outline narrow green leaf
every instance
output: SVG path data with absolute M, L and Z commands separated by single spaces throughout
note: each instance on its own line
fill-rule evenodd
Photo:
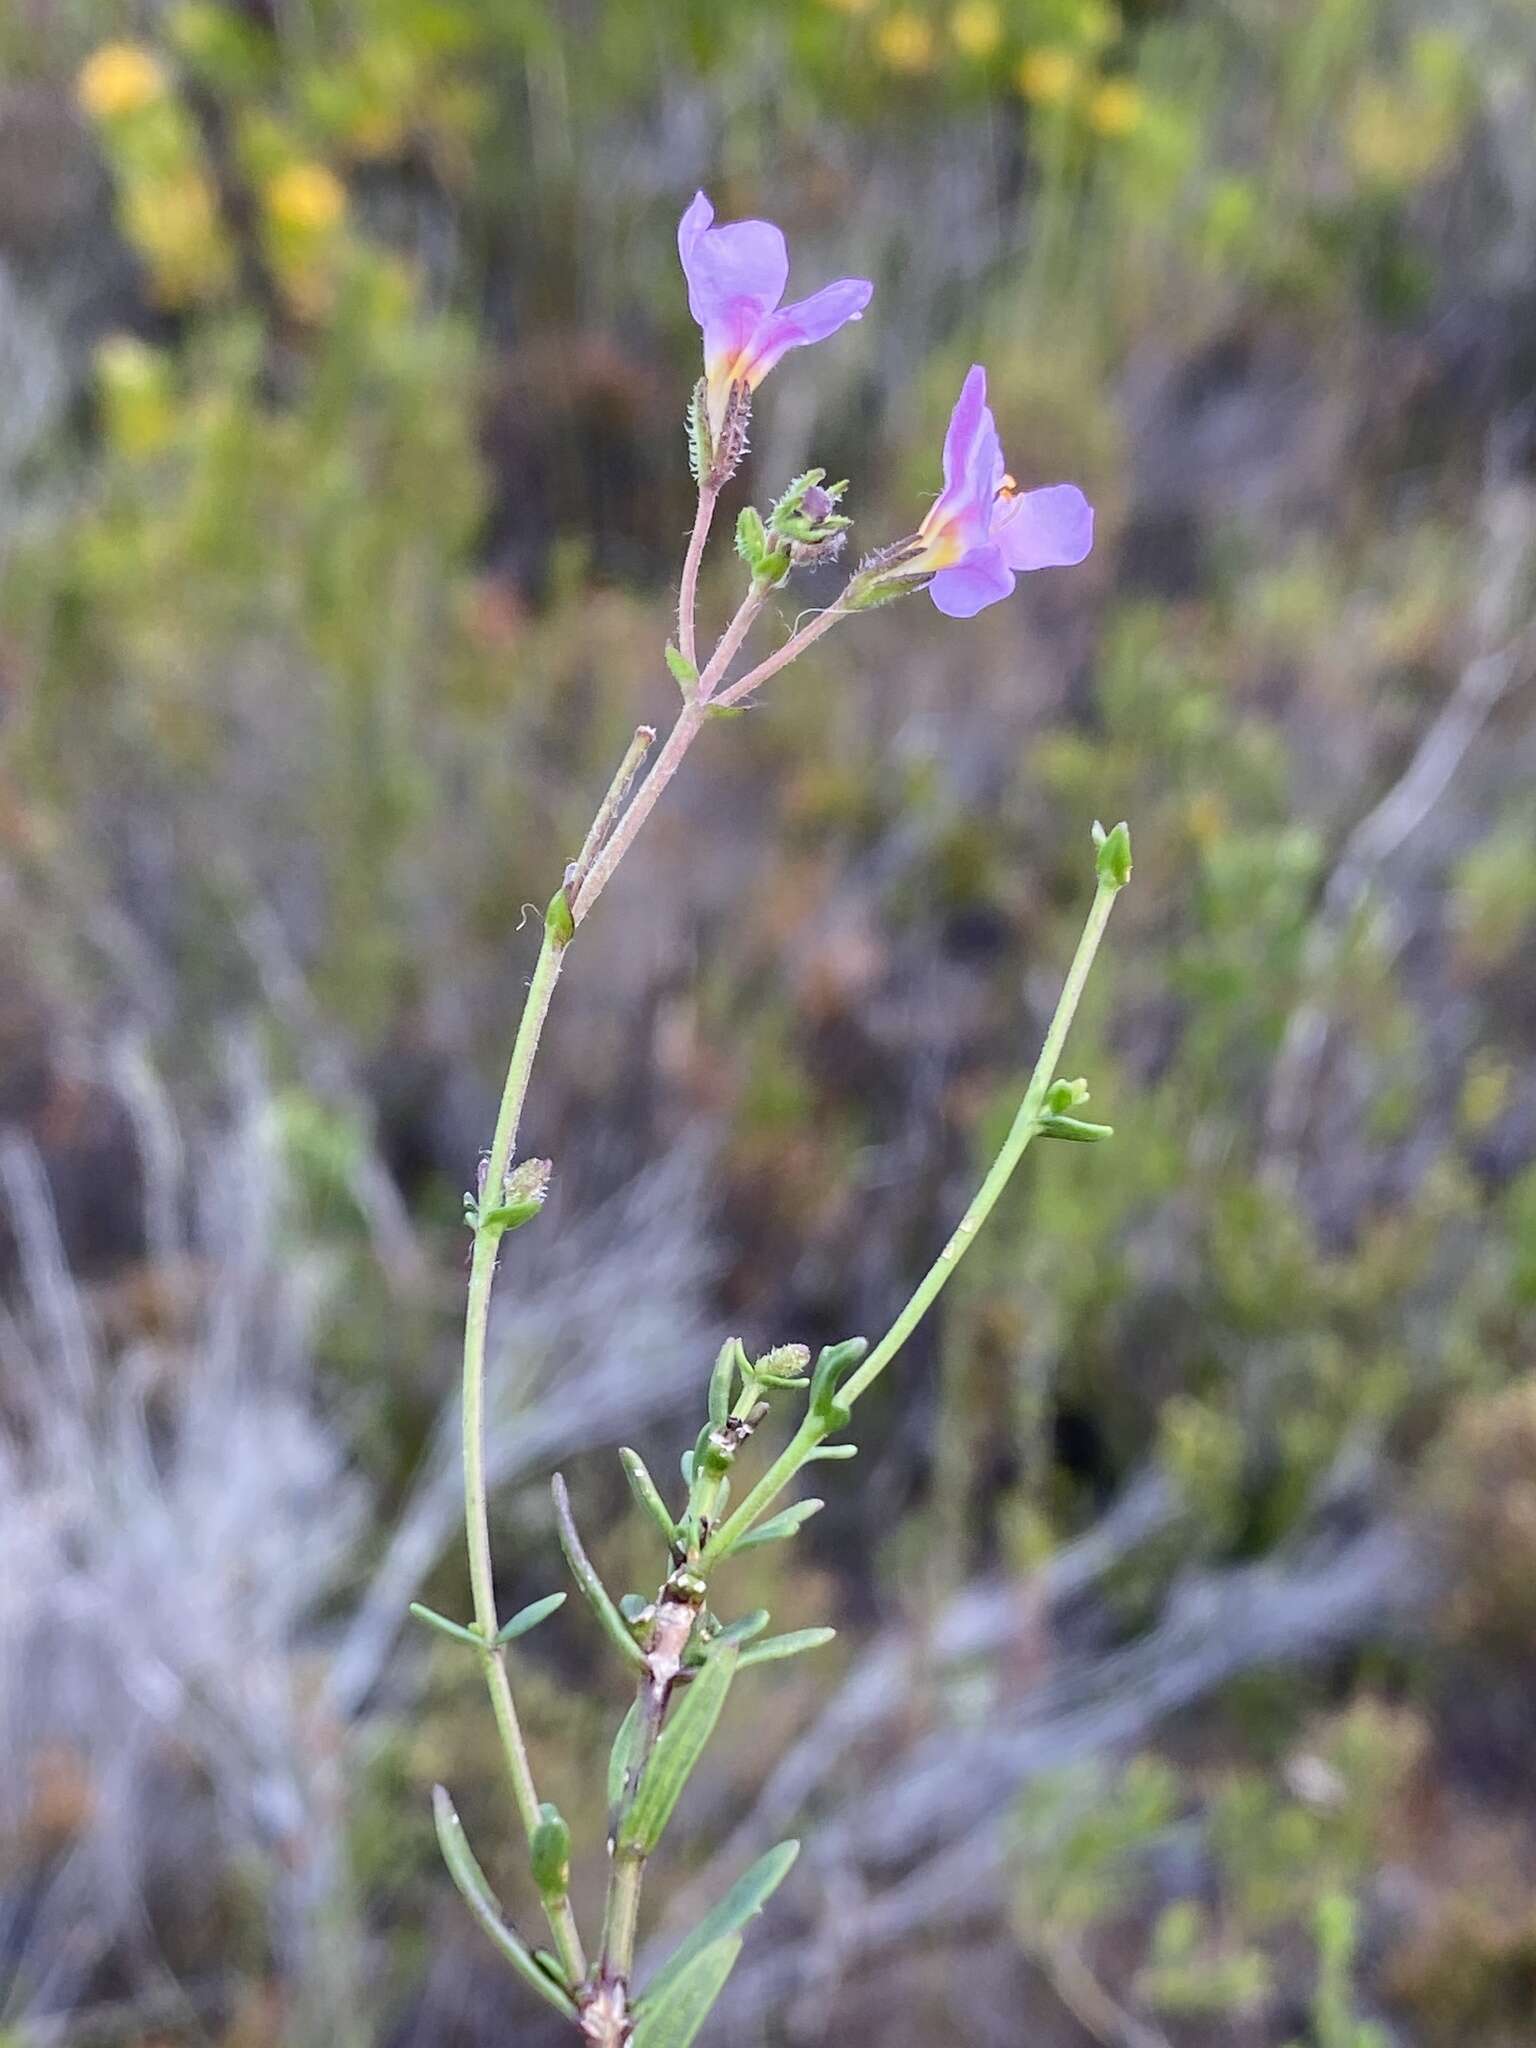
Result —
M 768 1610 L 760 1608 L 719 1629 L 714 1635 L 703 1641 L 695 1638 L 684 1658 L 691 1665 L 701 1664 L 731 1645 L 741 1645 L 762 1632 L 771 1618 Z
M 828 1626 L 797 1631 L 752 1644 L 740 1653 L 741 1667 L 786 1659 L 820 1648 L 835 1638 L 836 1630 Z
M 533 1878 L 541 1896 L 547 1900 L 564 1899 L 569 1887 L 571 1835 L 569 1827 L 555 1806 L 546 1802 L 540 1806 L 540 1821 L 533 1833 L 530 1844 L 530 1861 Z
M 742 1652 L 730 1644 L 707 1662 L 696 1679 L 686 1688 L 656 1743 L 629 1808 L 620 1825 L 620 1845 L 648 1855 L 657 1844 L 682 1791 L 717 1722 Z
M 645 1657 L 623 1616 L 602 1584 L 583 1547 L 572 1516 L 567 1488 L 561 1475 L 557 1474 L 551 1480 L 559 1540 L 575 1579 L 604 1630 L 625 1661 L 640 1669 L 647 1669 Z
M 562 1590 L 528 1604 L 503 1624 L 496 1637 L 496 1643 L 504 1646 L 526 1635 L 555 1613 L 565 1602 L 568 1596 Z
M 606 1790 L 609 1813 L 616 1812 L 623 1798 L 639 1716 L 639 1704 L 636 1700 L 630 1706 L 616 1734 L 609 1758 Z
M 665 645 L 664 653 L 666 662 L 685 699 L 691 698 L 696 690 L 699 678 L 697 667 L 669 640 Z
M 807 1454 L 806 1462 L 823 1461 L 848 1461 L 858 1456 L 858 1445 L 850 1443 L 842 1444 L 821 1444 Z
M 645 1464 L 638 1453 L 628 1447 L 621 1447 L 619 1457 L 630 1489 L 637 1503 L 650 1515 L 669 1547 L 677 1540 L 677 1526 Z
M 570 2020 L 578 2019 L 577 2008 L 569 1996 L 556 1984 L 505 1920 L 467 1841 L 461 1823 L 446 1789 L 437 1785 L 433 1797 L 435 1826 L 445 1864 L 476 1920 L 499 1951 L 529 1986 Z
M 1047 1114 L 1040 1118 L 1038 1128 L 1042 1136 L 1079 1142 L 1092 1143 L 1101 1142 L 1113 1137 L 1113 1127 L 1063 1115 Z
M 708 1410 L 711 1426 L 716 1427 L 723 1425 L 727 1419 L 738 1369 L 745 1376 L 748 1370 L 745 1354 L 739 1338 L 732 1337 L 723 1344 L 717 1357 L 709 1382 Z
M 837 1412 L 836 1392 L 841 1381 L 864 1356 L 868 1346 L 864 1338 L 854 1338 L 822 1349 L 817 1360 L 808 1399 L 808 1410 L 812 1416 L 824 1420 Z M 840 1425 L 828 1421 L 827 1434 Z
M 739 1935 L 716 1941 L 695 1954 L 668 1987 L 664 1998 L 647 2002 L 632 2036 L 632 2048 L 690 2048 L 728 1980 L 743 1944 Z
M 753 1864 L 696 1926 L 655 1974 L 638 2002 L 637 2011 L 642 2018 L 652 2005 L 662 2003 L 671 1987 L 704 1949 L 733 1935 L 761 1911 L 786 1876 L 798 1856 L 799 1842 L 791 1839 L 774 1848 Z
M 413 1617 L 449 1637 L 482 1652 L 487 1649 L 486 1639 L 473 1629 L 457 1624 L 420 1603 L 412 1602 L 408 1610 Z
M 734 1546 L 736 1550 L 785 1540 L 791 1537 L 810 1519 L 824 1507 L 824 1501 L 813 1497 L 796 1502 L 747 1532 Z

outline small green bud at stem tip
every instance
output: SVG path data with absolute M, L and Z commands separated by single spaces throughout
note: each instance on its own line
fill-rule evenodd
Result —
M 1097 852 L 1096 863 L 1099 882 L 1117 891 L 1125 886 L 1132 871 L 1131 843 L 1128 825 L 1123 820 L 1107 832 L 1097 822 L 1092 831 Z

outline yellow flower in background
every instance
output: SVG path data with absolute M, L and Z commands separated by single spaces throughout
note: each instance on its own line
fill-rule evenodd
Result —
M 910 10 L 902 10 L 891 15 L 880 27 L 875 38 L 876 49 L 890 68 L 910 74 L 917 74 L 931 68 L 934 52 L 934 37 L 931 25 L 923 16 Z
M 76 80 L 76 100 L 89 119 L 107 121 L 137 114 L 164 96 L 168 83 L 165 71 L 153 53 L 139 45 L 127 43 L 102 44 L 83 64 Z
M 1002 39 L 1003 23 L 999 8 L 990 0 L 963 0 L 950 17 L 950 32 L 955 45 L 966 57 L 982 61 L 994 54 Z
M 232 278 L 233 262 L 215 190 L 200 168 L 190 164 L 165 175 L 137 180 L 125 190 L 120 204 L 123 229 L 151 271 L 156 295 L 163 303 L 177 305 L 219 294 Z
M 1089 101 L 1087 115 L 1089 124 L 1098 134 L 1107 138 L 1118 138 L 1130 134 L 1141 122 L 1143 111 L 1142 95 L 1137 87 L 1128 79 L 1112 78 L 1100 85 Z
M 1018 85 L 1024 96 L 1041 105 L 1059 105 L 1073 94 L 1081 80 L 1081 65 L 1073 52 L 1058 46 L 1043 46 L 1026 54 L 1019 64 L 1016 75 Z
M 322 236 L 335 230 L 345 217 L 348 199 L 343 184 L 326 166 L 313 162 L 292 164 L 274 176 L 265 189 L 264 200 L 269 217 L 277 228 L 305 236 Z

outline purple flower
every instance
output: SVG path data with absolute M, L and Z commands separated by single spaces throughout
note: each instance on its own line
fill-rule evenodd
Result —
M 678 232 L 679 251 L 688 286 L 690 311 L 702 330 L 711 426 L 718 432 L 733 382 L 754 388 L 790 349 L 827 338 L 849 321 L 859 319 L 873 292 L 870 281 L 841 279 L 792 306 L 779 306 L 788 280 L 788 253 L 783 233 L 768 222 L 750 220 L 714 228 L 714 209 L 701 190 L 683 215 Z
M 951 617 L 967 618 L 1013 592 L 1017 573 L 1081 562 L 1092 549 L 1093 510 L 1079 488 L 1064 483 L 1021 493 L 1006 470 L 993 415 L 986 402 L 986 373 L 978 364 L 969 371 L 951 417 L 943 453 L 944 489 L 920 526 L 921 553 L 903 567 L 903 574 L 930 575 L 928 590 L 937 609 Z

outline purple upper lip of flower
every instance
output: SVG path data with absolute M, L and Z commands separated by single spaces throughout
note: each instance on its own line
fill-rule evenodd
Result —
M 972 365 L 952 413 L 943 451 L 944 490 L 920 525 L 923 551 L 903 573 L 930 573 L 928 591 L 939 611 L 953 617 L 969 617 L 1013 592 L 1017 573 L 1081 562 L 1092 549 L 1093 510 L 1078 487 L 1062 483 L 1019 494 L 1008 477 L 993 415 L 986 402 L 986 370 Z
M 682 217 L 678 232 L 679 252 L 688 287 L 690 310 L 703 331 L 711 420 L 718 429 L 731 385 L 739 380 L 752 389 L 789 349 L 825 339 L 849 321 L 858 319 L 872 296 L 873 284 L 863 279 L 841 279 L 789 307 L 779 305 L 788 281 L 789 260 L 784 235 L 768 221 L 748 220 L 715 228 L 711 202 L 700 190 Z

